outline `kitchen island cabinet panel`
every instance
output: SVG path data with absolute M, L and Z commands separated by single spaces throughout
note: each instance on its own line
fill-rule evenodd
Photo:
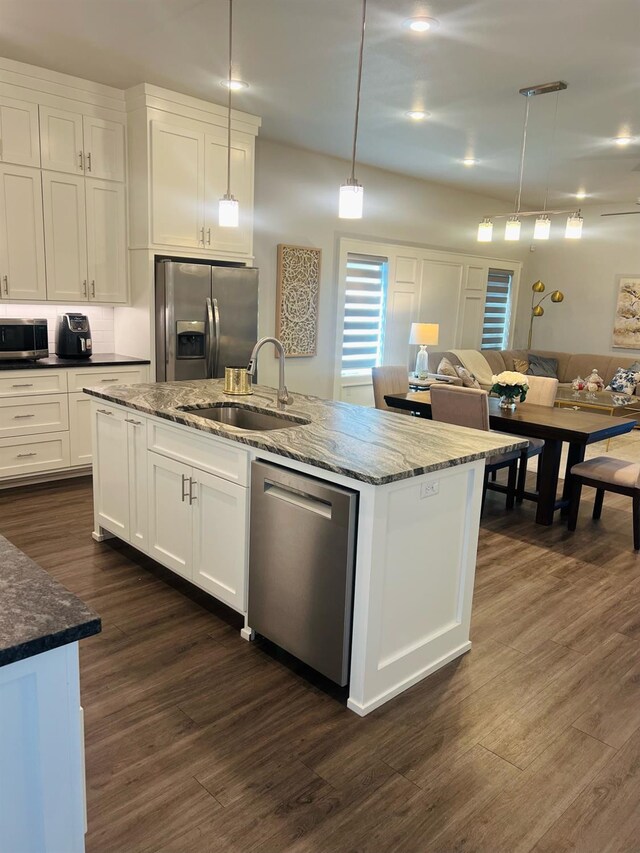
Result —
M 95 509 L 100 525 L 126 541 L 129 541 L 129 488 L 127 472 L 128 468 L 128 433 L 125 413 L 112 407 L 100 406 L 96 410 L 93 423 L 94 427 L 94 467 Z
M 189 496 L 191 469 L 182 464 L 153 453 L 148 453 L 149 512 L 149 554 L 161 563 L 189 580 L 192 574 L 192 515 Z

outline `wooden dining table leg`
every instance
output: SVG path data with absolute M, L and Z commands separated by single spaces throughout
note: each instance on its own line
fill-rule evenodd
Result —
M 562 444 L 561 440 L 547 438 L 539 460 L 540 476 L 536 516 L 536 523 L 548 526 L 553 523 L 560 467 Z
M 573 479 L 570 473 L 573 466 L 585 460 L 586 444 L 574 442 L 569 444 L 564 479 L 562 499 L 567 502 L 566 506 L 562 508 L 561 515 L 566 516 L 569 512 L 569 506 L 572 496 L 572 483 Z

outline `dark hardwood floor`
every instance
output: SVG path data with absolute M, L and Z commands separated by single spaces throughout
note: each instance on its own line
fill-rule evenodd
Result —
M 564 523 L 545 528 L 536 525 L 530 503 L 505 514 L 502 495 L 489 495 L 481 532 L 473 621 L 473 651 L 367 717 L 358 719 L 338 698 L 275 659 L 266 646 L 244 642 L 219 611 L 205 608 L 165 572 L 120 542 L 97 544 L 91 538 L 92 514 L 89 480 L 0 492 L 0 532 L 98 611 L 103 619 L 104 633 L 81 643 L 81 683 L 85 711 L 89 827 L 87 853 L 281 853 L 445 853 L 479 851 L 490 853 L 638 853 L 640 849 L 640 558 L 632 551 L 630 500 L 607 495 L 602 521 L 593 525 L 587 492 L 576 534 L 568 534 Z

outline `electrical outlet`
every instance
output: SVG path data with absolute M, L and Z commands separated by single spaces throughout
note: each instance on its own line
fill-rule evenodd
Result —
M 439 481 L 432 481 L 430 482 L 426 482 L 421 485 L 420 494 L 421 499 L 433 496 L 439 493 Z

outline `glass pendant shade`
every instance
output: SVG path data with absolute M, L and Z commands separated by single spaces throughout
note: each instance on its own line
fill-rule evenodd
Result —
M 548 240 L 550 236 L 551 221 L 548 216 L 542 215 L 536 218 L 535 223 L 533 237 L 534 239 L 543 240 Z
M 485 218 L 479 225 L 478 227 L 477 242 L 491 242 L 493 233 L 493 222 L 489 219 Z
M 219 202 L 219 216 L 218 223 L 220 227 L 225 227 L 230 228 L 239 226 L 239 203 L 232 195 L 225 195 Z
M 520 238 L 521 222 L 519 217 L 516 216 L 508 218 L 505 229 L 505 241 L 518 241 Z
M 363 216 L 363 204 L 364 188 L 354 179 L 350 179 L 340 187 L 339 204 L 339 218 L 348 219 L 361 219 Z
M 565 234 L 565 238 L 570 239 L 580 239 L 582 235 L 583 219 L 579 212 L 568 216 Z

